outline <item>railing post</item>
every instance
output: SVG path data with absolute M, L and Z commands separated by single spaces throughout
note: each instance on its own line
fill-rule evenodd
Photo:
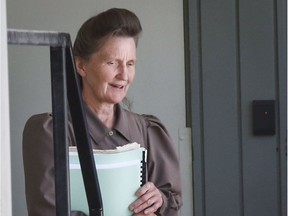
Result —
M 54 164 L 55 178 L 55 192 L 56 216 L 70 216 L 70 195 L 68 146 L 67 121 L 67 112 L 68 108 L 67 101 L 67 95 L 69 103 L 71 115 L 77 146 L 82 173 L 89 209 L 90 216 L 103 216 L 103 211 L 102 198 L 95 164 L 87 126 L 85 111 L 83 107 L 81 93 L 74 64 L 74 60 L 72 52 L 70 34 L 64 33 L 46 31 L 16 30 L 8 29 L 8 44 L 25 45 L 50 46 L 51 78 L 52 100 L 53 126 Z
M 65 62 L 66 48 L 64 47 L 50 47 L 51 69 L 51 78 L 52 100 L 53 126 L 54 153 L 55 181 L 55 188 L 56 216 L 70 216 L 69 173 L 68 148 L 67 135 L 67 117 L 66 88 L 66 60 Z

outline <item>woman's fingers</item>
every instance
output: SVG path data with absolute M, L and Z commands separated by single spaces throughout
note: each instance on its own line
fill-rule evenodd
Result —
M 149 214 L 139 213 L 137 214 L 133 214 L 133 216 L 155 216 L 157 215 L 153 213 Z
M 144 215 L 148 215 L 157 211 L 157 209 L 161 207 L 163 203 L 163 201 L 161 193 L 157 187 L 152 182 L 148 182 L 135 193 L 138 198 L 135 202 L 130 205 L 129 209 L 135 213 L 139 213 L 143 211 Z

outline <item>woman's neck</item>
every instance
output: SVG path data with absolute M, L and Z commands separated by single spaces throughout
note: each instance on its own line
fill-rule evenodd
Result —
M 88 106 L 92 111 L 96 113 L 97 116 L 102 122 L 106 127 L 111 128 L 114 126 L 115 120 L 115 104 L 101 104 L 87 100 L 86 101 L 84 97 L 84 100 Z

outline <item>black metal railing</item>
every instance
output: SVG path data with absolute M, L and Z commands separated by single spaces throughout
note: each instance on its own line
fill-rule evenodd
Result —
M 52 101 L 54 149 L 55 183 L 56 216 L 70 216 L 69 166 L 67 136 L 67 124 L 68 106 L 71 115 L 77 146 L 86 194 L 88 202 L 89 212 L 90 216 L 103 216 L 103 208 L 100 188 L 89 136 L 85 112 L 81 95 L 80 84 L 75 67 L 70 36 L 68 33 L 45 31 L 38 31 L 24 30 L 8 29 L 8 44 L 23 45 L 50 46 L 51 76 Z M 67 104 L 67 97 L 69 106 Z

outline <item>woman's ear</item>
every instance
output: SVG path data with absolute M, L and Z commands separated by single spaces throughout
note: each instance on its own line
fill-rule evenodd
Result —
M 77 71 L 77 72 L 81 77 L 85 77 L 86 75 L 85 61 L 82 59 L 78 57 L 75 57 L 75 64 Z

